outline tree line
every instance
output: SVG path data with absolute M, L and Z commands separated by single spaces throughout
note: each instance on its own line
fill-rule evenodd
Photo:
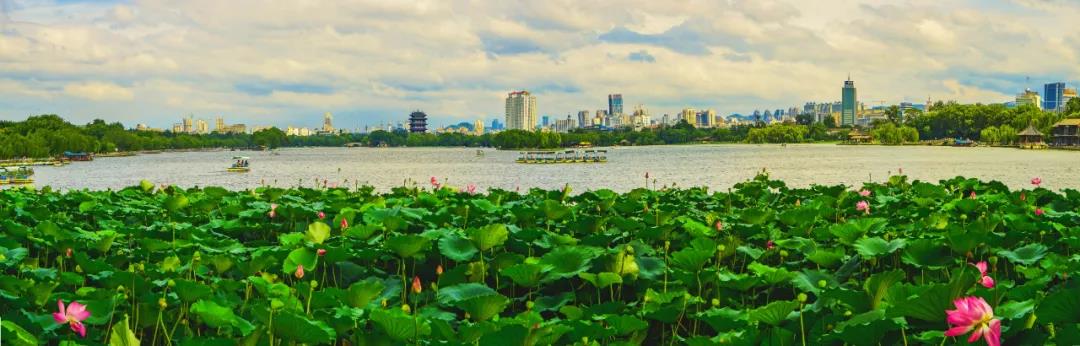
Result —
M 504 149 L 570 147 L 587 143 L 595 146 L 684 144 L 689 143 L 796 143 L 846 140 L 851 128 L 837 128 L 829 116 L 822 122 L 815 122 L 813 115 L 799 114 L 795 123 L 764 124 L 759 122 L 722 128 L 697 128 L 683 121 L 675 125 L 635 130 L 629 128 L 609 130 L 576 129 L 566 133 L 512 130 L 492 134 L 470 135 L 460 133 L 414 134 L 403 130 L 312 136 L 288 136 L 278 128 L 265 129 L 249 134 L 194 134 L 129 130 L 118 122 L 109 123 L 99 119 L 84 125 L 74 125 L 55 115 L 30 116 L 25 121 L 0 121 L 0 159 L 57 157 L 66 151 L 101 153 L 124 151 L 266 147 L 343 146 L 350 144 L 373 147 L 428 147 L 433 146 L 456 147 L 493 147 Z M 875 122 L 868 131 L 875 140 L 882 144 L 899 144 L 938 139 L 962 138 L 1002 145 L 1016 144 L 1018 132 L 1030 125 L 1041 131 L 1049 142 L 1052 125 L 1064 118 L 1080 118 L 1080 99 L 1071 99 L 1061 112 L 1043 111 L 1033 105 L 1011 107 L 1001 104 L 965 104 L 937 102 L 926 112 L 911 110 L 901 111 L 895 106 L 885 109 L 886 118 Z

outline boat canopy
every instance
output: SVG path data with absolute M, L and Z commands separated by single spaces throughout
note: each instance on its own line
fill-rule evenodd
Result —
M 247 160 L 250 158 L 243 156 L 235 156 L 231 159 L 236 160 Z

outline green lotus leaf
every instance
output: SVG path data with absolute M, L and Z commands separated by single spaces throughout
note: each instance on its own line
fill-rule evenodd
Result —
M 765 323 L 773 326 L 777 326 L 788 318 L 788 317 L 795 309 L 799 307 L 799 303 L 795 301 L 775 301 L 763 307 L 758 308 L 749 311 L 748 320 L 752 322 Z
M 475 256 L 478 251 L 471 241 L 455 234 L 451 234 L 441 238 L 439 241 L 439 250 L 442 255 L 455 261 L 463 262 L 471 260 Z
M 303 315 L 290 311 L 275 312 L 273 326 L 274 336 L 287 340 L 308 344 L 321 344 L 333 342 L 337 337 L 335 330 L 322 321 L 312 320 Z
M 859 254 L 865 258 L 872 258 L 892 253 L 904 247 L 905 243 L 905 239 L 895 239 L 891 241 L 885 241 L 884 239 L 876 237 L 864 238 L 855 242 L 854 247 Z
M 715 249 L 713 251 L 705 250 L 701 250 L 693 248 L 685 248 L 671 254 L 671 264 L 677 268 L 692 272 L 700 270 L 708 261 L 714 257 Z
M 318 260 L 316 252 L 306 248 L 300 248 L 291 251 L 284 261 L 283 263 L 282 270 L 285 275 L 293 275 L 297 270 L 298 266 L 303 265 L 305 271 L 311 271 L 315 269 Z
M 509 233 L 505 225 L 501 224 L 493 224 L 475 229 L 469 229 L 468 234 L 470 239 L 476 247 L 481 251 L 487 251 L 492 248 L 497 246 L 501 246 L 508 238 Z
M 1080 323 L 1080 289 L 1073 288 L 1060 290 L 1049 295 L 1039 303 L 1036 310 L 1036 314 L 1040 323 L 1046 322 L 1048 323 L 1063 324 Z
M 440 288 L 438 299 L 441 304 L 449 305 L 478 296 L 491 295 L 497 294 L 497 292 L 489 287 L 478 283 L 466 283 L 462 284 Z
M 837 266 L 845 256 L 843 249 L 839 248 L 831 249 L 819 248 L 807 255 L 807 259 L 816 264 L 823 267 L 829 268 Z
M 917 240 L 908 241 L 901 257 L 903 262 L 921 268 L 935 269 L 944 267 L 952 263 L 952 258 L 948 247 L 940 242 L 933 239 L 915 239 Z
M 386 242 L 386 246 L 401 258 L 410 258 L 422 254 L 422 252 L 430 248 L 431 240 L 422 236 L 416 235 L 399 235 L 389 238 Z
M 539 264 L 543 265 L 545 270 L 545 276 L 542 282 L 548 282 L 560 279 L 574 276 L 589 269 L 593 259 L 599 256 L 599 252 L 593 248 L 578 246 L 564 246 L 555 249 L 541 257 Z
M 140 341 L 129 327 L 128 315 L 124 315 L 124 317 L 117 321 L 112 327 L 110 332 L 109 343 L 110 346 L 136 346 L 141 345 Z
M 615 331 L 616 335 L 625 335 L 646 329 L 648 327 L 648 323 L 634 316 L 622 315 L 618 315 L 614 316 L 610 316 L 604 319 L 611 328 Z
M 605 288 L 617 283 L 622 283 L 622 277 L 616 273 L 608 272 L 597 273 L 599 274 L 587 273 L 579 273 L 578 276 L 589 283 L 598 288 Z
M 542 209 L 546 218 L 553 221 L 562 219 L 571 213 L 571 209 L 562 204 L 561 202 L 553 200 L 545 200 L 542 205 Z
M 500 294 L 489 294 L 487 295 L 476 296 L 458 301 L 454 305 L 469 313 L 472 320 L 480 322 L 485 321 L 500 313 L 505 309 L 509 302 L 508 298 Z
M 186 208 L 189 204 L 189 200 L 186 196 L 182 195 L 176 195 L 168 197 L 165 201 L 164 205 L 166 209 L 172 212 Z
M 176 288 L 175 291 L 181 300 L 187 303 L 192 303 L 204 298 L 210 297 L 213 293 L 213 291 L 211 287 L 201 283 L 183 279 L 175 279 Z
M 370 277 L 364 280 L 356 282 L 349 286 L 346 296 L 346 299 L 350 306 L 357 308 L 364 308 L 383 292 L 385 285 L 381 280 L 373 277 Z
M 538 264 L 530 263 L 521 263 L 505 268 L 500 271 L 501 275 L 508 277 L 516 284 L 525 287 L 534 287 L 538 286 L 542 277 L 542 273 L 546 267 Z
M 236 328 L 243 335 L 247 335 L 254 331 L 255 327 L 249 322 L 235 315 L 232 308 L 222 306 L 212 301 L 206 300 L 200 300 L 191 305 L 190 309 L 191 313 L 197 315 L 202 322 L 211 327 L 218 328 Z
M 0 321 L 0 327 L 5 338 L 4 340 L 14 346 L 35 346 L 39 345 L 38 339 L 32 334 L 13 322 L 8 320 Z
M 1002 250 L 998 252 L 999 255 L 1008 259 L 1012 262 L 1024 265 L 1032 265 L 1041 259 L 1046 255 L 1048 248 L 1044 245 L 1036 243 L 1032 243 L 1012 250 Z
M 899 270 L 893 270 L 874 274 L 867 278 L 863 285 L 863 288 L 870 299 L 870 305 L 871 309 L 877 309 L 886 296 L 890 288 L 895 284 L 901 281 L 905 278 L 904 272 Z
M 305 239 L 310 242 L 317 244 L 323 244 L 330 236 L 330 226 L 322 222 L 317 221 L 308 225 L 307 230 L 305 234 Z

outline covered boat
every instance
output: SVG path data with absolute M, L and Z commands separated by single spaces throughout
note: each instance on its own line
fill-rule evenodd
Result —
M 234 161 L 231 167 L 227 168 L 227 172 L 234 172 L 243 173 L 250 172 L 249 159 L 248 157 L 236 156 L 232 158 Z

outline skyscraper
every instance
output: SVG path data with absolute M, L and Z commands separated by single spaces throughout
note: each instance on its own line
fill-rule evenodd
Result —
M 324 119 L 323 126 L 322 130 L 327 133 L 335 131 L 333 126 L 332 121 L 333 118 L 331 113 L 327 111 L 324 115 Z
M 621 94 L 608 94 L 608 114 L 613 115 L 619 115 L 623 114 L 623 100 Z
M 194 121 L 193 116 L 189 114 L 189 118 L 184 118 L 182 121 L 183 124 L 182 129 L 184 133 L 193 133 L 194 131 Z
M 515 91 L 509 93 L 505 101 L 505 111 L 506 125 L 507 129 L 516 129 L 529 131 L 533 131 L 537 123 L 536 100 L 535 96 L 527 91 Z
M 591 126 L 591 121 L 590 112 L 587 110 L 583 110 L 578 112 L 577 121 L 578 126 L 584 128 Z
M 542 116 L 542 122 L 541 120 L 542 127 L 548 127 L 550 119 L 550 117 L 548 116 Z
M 682 110 L 680 119 L 697 128 L 697 113 L 695 109 L 691 108 L 686 108 Z
M 476 135 L 483 135 L 485 130 L 484 126 L 484 122 L 481 120 L 475 120 L 474 123 L 474 131 Z
M 1057 82 L 1055 83 L 1049 83 L 1044 85 L 1044 90 L 1042 104 L 1042 109 L 1049 111 L 1059 111 L 1063 109 L 1066 101 L 1063 100 L 1066 87 L 1064 82 Z
M 219 133 L 223 133 L 225 129 L 225 124 L 223 118 L 219 115 L 216 119 L 214 131 Z
M 850 80 L 850 76 L 845 82 L 842 91 L 841 126 L 854 126 L 856 117 L 857 97 L 856 89 L 854 85 L 854 81 Z

